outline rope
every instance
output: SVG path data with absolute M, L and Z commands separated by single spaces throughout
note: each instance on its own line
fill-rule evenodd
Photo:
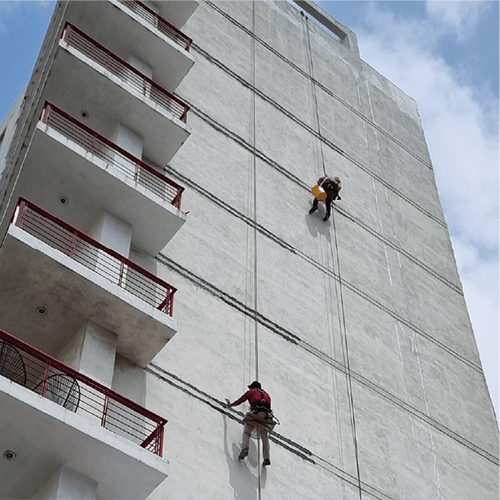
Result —
M 336 260 L 338 281 L 337 305 L 342 346 L 343 361 L 346 368 L 346 381 L 350 412 L 351 426 L 356 466 L 356 473 L 358 485 L 358 491 L 360 500 L 362 500 L 362 491 L 360 475 L 360 469 L 356 425 L 352 385 L 352 378 L 350 366 L 348 346 L 344 303 L 342 285 L 336 223 L 335 212 L 335 208 L 332 206 L 332 216 L 336 259 L 335 260 L 333 247 L 330 239 L 331 259 L 332 265 Z M 319 116 L 319 110 L 314 72 L 314 67 L 312 53 L 311 41 L 308 18 L 302 13 L 305 20 L 306 30 L 307 37 L 306 37 L 308 52 L 308 60 L 312 86 L 313 103 L 315 111 L 318 134 L 320 141 L 321 160 L 324 174 L 326 174 L 323 149 L 323 141 Z
M 314 67 L 312 53 L 312 49 L 310 40 L 310 36 L 309 25 L 307 16 L 301 11 L 301 13 L 305 20 L 306 32 L 306 37 L 308 52 L 308 62 L 311 80 L 313 100 L 313 106 L 315 111 L 318 134 L 319 137 L 321 160 L 323 170 L 323 174 L 326 174 L 326 170 L 324 158 L 323 145 L 323 137 L 321 132 L 321 128 L 319 114 L 319 109 L 317 97 L 316 82 L 314 75 Z
M 253 185 L 253 210 L 254 256 L 254 264 L 253 268 L 254 278 L 254 302 L 253 306 L 254 318 L 254 336 L 255 358 L 255 380 L 259 380 L 259 361 L 258 310 L 258 248 L 257 239 L 258 235 L 257 218 L 257 182 L 256 159 L 256 94 L 255 90 L 256 86 L 256 43 L 255 36 L 251 36 L 251 42 L 252 88 L 254 89 L 251 93 L 251 133 Z M 261 438 L 260 429 L 257 430 L 257 453 L 258 459 L 257 463 L 258 479 L 258 500 L 261 500 L 261 465 L 260 461 L 261 451 Z M 252 2 L 252 34 L 255 35 L 256 19 L 256 4 L 254 0 Z
M 349 358 L 349 353 L 347 335 L 344 303 L 342 287 L 342 279 L 340 267 L 340 262 L 335 211 L 333 208 L 332 213 L 332 218 L 334 233 L 334 237 L 336 260 L 338 279 L 338 295 L 337 306 L 339 310 L 339 319 L 343 351 L 343 361 L 346 368 L 346 379 L 349 402 L 352 434 L 355 458 L 359 497 L 362 500 L 362 491 L 360 473 L 359 454 L 358 450 L 356 422 L 352 386 L 352 378 Z M 334 259 L 333 251 L 333 247 L 331 244 L 332 260 Z

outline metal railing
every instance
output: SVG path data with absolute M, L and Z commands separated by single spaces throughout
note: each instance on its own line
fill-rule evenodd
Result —
M 163 452 L 163 436 L 166 419 L 150 411 L 131 400 L 14 336 L 0 329 L 0 374 L 73 412 L 84 415 L 100 423 L 101 426 L 127 438 L 144 448 L 161 457 Z
M 161 279 L 124 256 L 100 243 L 88 235 L 20 196 L 11 222 L 43 242 L 56 249 L 113 283 L 169 316 L 173 316 L 173 305 L 176 288 Z
M 174 26 L 158 14 L 141 2 L 136 0 L 117 0 L 120 4 L 124 5 L 133 12 L 149 23 L 150 25 L 175 42 L 188 52 L 193 40 L 187 36 Z
M 61 38 L 77 50 L 103 67 L 139 92 L 152 100 L 170 112 L 181 121 L 186 122 L 189 106 L 173 94 L 165 89 L 105 47 L 75 26 L 67 22 L 62 33 Z
M 114 166 L 129 178 L 180 210 L 182 193 L 184 188 L 155 169 L 97 132 L 50 102 L 46 102 L 40 116 L 40 121 L 47 124 L 79 145 L 96 157 Z

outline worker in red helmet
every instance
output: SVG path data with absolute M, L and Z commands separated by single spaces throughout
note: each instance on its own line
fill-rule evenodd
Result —
M 331 202 L 336 199 L 341 200 L 339 193 L 341 189 L 341 182 L 339 177 L 332 177 L 326 174 L 319 178 L 317 184 L 323 188 L 327 195 L 327 198 L 325 199 L 326 213 L 323 219 L 326 223 L 331 215 Z M 319 201 L 315 196 L 312 207 L 309 211 L 309 215 L 310 214 L 314 213 L 318 208 Z
M 258 429 L 262 440 L 263 448 L 263 458 L 264 456 L 263 466 L 268 466 L 271 464 L 270 460 L 268 432 L 273 429 L 276 424 L 271 408 L 271 399 L 268 393 L 264 391 L 258 381 L 254 381 L 248 386 L 249 390 L 238 399 L 232 403 L 227 402 L 229 408 L 240 405 L 247 400 L 251 407 L 243 419 L 244 426 L 241 450 L 238 459 L 242 461 L 248 454 L 250 436 L 255 427 Z

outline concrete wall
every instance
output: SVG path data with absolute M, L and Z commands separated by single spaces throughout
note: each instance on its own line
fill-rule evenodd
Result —
M 238 463 L 241 413 L 223 408 L 224 397 L 235 399 L 256 376 L 255 332 L 253 316 L 255 234 L 257 239 L 258 376 L 273 398 L 273 406 L 281 423 L 271 445 L 272 466 L 260 473 L 261 498 L 331 498 L 358 499 L 361 481 L 363 498 L 419 500 L 430 498 L 493 499 L 498 495 L 498 432 L 467 311 L 416 103 L 364 62 L 351 49 L 304 18 L 296 8 L 286 2 L 255 2 L 255 28 L 251 2 L 202 2 L 184 29 L 194 40 L 195 66 L 176 91 L 192 105 L 188 121 L 194 133 L 166 168 L 186 189 L 182 207 L 190 212 L 185 226 L 157 258 L 158 274 L 178 287 L 174 314 L 180 325 L 178 334 L 148 367 L 146 405 L 166 416 L 165 455 L 171 462 L 171 476 L 152 494 L 151 499 L 230 498 L 258 498 L 259 476 L 256 445 L 251 447 L 249 459 Z M 323 172 L 322 157 L 328 172 L 343 179 L 342 198 L 328 224 L 322 221 L 322 211 L 309 217 L 310 187 Z M 255 92 L 256 204 L 254 208 L 252 140 L 253 91 Z M 252 84 L 252 53 L 255 44 L 255 89 Z M 308 30 L 316 88 L 312 83 Z M 317 100 L 321 135 L 315 118 Z M 257 232 L 252 224 L 256 209 Z

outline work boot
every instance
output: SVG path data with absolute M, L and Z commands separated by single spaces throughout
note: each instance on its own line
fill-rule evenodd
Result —
M 313 207 L 309 210 L 309 214 L 310 214 L 314 213 L 317 209 L 318 208 Z
M 261 465 L 266 466 L 270 466 L 271 464 L 270 459 L 264 459 L 263 464 Z
M 242 460 L 246 457 L 248 456 L 248 448 L 245 448 L 241 450 L 239 456 L 238 455 L 238 460 Z
M 329 219 L 329 215 L 325 215 L 323 219 L 324 222 L 327 222 Z

